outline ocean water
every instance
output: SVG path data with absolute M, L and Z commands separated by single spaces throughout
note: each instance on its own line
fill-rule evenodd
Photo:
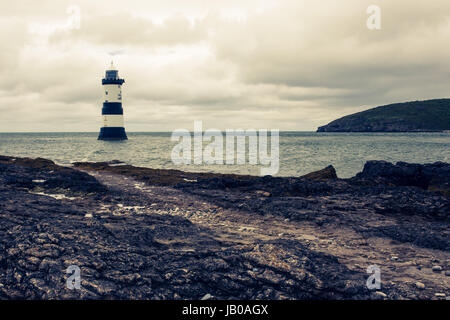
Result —
M 278 176 L 299 176 L 332 165 L 336 168 L 338 176 L 344 178 L 353 176 L 362 170 L 364 163 L 368 160 L 384 160 L 392 162 L 402 161 L 416 163 L 429 163 L 437 161 L 450 162 L 450 133 L 326 133 L 304 132 L 281 132 L 279 142 L 280 165 Z M 129 140 L 112 142 L 96 140 L 98 133 L 0 133 L 0 155 L 8 155 L 22 157 L 41 157 L 50 159 L 59 164 L 68 165 L 76 161 L 102 161 L 119 160 L 132 165 L 154 168 L 177 169 L 196 172 L 215 172 L 259 175 L 261 165 L 190 165 L 176 166 L 171 159 L 172 148 L 178 143 L 171 141 L 171 133 L 128 133 Z

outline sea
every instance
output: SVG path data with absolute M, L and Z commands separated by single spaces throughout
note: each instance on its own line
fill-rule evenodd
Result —
M 298 176 L 333 165 L 341 178 L 351 177 L 362 170 L 365 162 L 369 160 L 383 160 L 395 163 L 401 161 L 413 163 L 432 163 L 437 161 L 450 162 L 450 132 L 434 133 L 327 133 L 305 132 L 280 132 L 279 141 L 279 170 L 277 176 Z M 128 132 L 128 141 L 97 141 L 98 133 L 0 133 L 0 155 L 34 158 L 38 157 L 50 159 L 58 164 L 70 166 L 74 162 L 87 161 L 94 162 L 118 160 L 130 165 L 162 169 L 176 169 L 194 172 L 209 172 L 260 175 L 262 165 L 241 164 L 227 165 L 208 164 L 176 165 L 171 159 L 172 150 L 179 142 L 171 141 L 171 132 L 150 132 L 140 133 Z

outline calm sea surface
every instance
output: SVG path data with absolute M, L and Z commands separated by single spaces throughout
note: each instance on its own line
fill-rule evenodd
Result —
M 353 176 L 360 171 L 367 160 L 385 160 L 393 162 L 402 161 L 417 163 L 428 163 L 438 161 L 450 162 L 450 133 L 325 133 L 303 132 L 281 132 L 280 137 L 280 163 L 279 176 L 296 176 L 320 169 L 331 164 L 336 168 L 338 176 L 345 178 Z M 177 166 L 172 163 L 171 156 L 172 148 L 178 143 L 170 141 L 171 133 L 128 133 L 129 141 L 117 142 L 96 141 L 98 133 L 0 133 L 0 155 L 9 155 L 23 157 L 41 157 L 51 159 L 60 164 L 66 165 L 76 161 L 99 161 L 120 160 L 132 165 L 155 168 L 173 168 L 187 171 L 233 173 L 259 175 L 260 166 L 244 165 L 203 165 Z

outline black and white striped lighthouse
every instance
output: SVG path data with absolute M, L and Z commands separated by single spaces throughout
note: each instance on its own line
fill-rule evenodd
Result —
M 103 126 L 100 131 L 98 138 L 98 140 L 126 140 L 127 136 L 124 127 L 121 87 L 125 80 L 119 78 L 118 71 L 114 67 L 112 62 L 109 70 L 106 70 L 105 78 L 102 79 L 102 83 L 104 90 L 104 99 L 102 111 Z

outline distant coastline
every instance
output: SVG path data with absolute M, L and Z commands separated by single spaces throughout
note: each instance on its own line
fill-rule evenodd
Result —
M 317 132 L 450 132 L 450 99 L 433 99 L 435 100 L 417 101 L 393 104 L 378 107 L 343 117 L 333 121 L 326 125 L 318 128 Z

